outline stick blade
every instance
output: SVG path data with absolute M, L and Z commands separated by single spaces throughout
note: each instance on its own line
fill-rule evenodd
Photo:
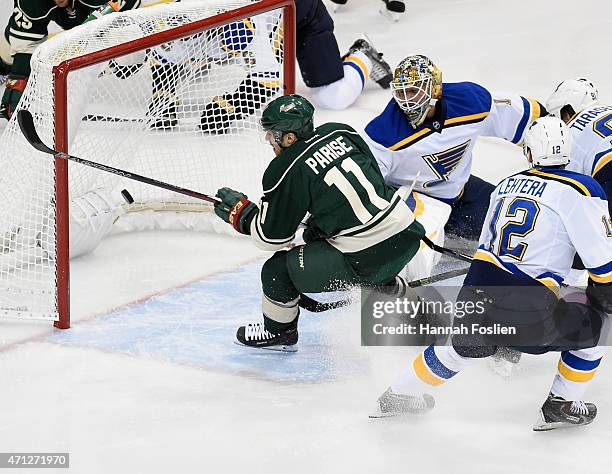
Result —
M 22 109 L 17 112 L 17 120 L 21 131 L 28 142 L 35 148 L 40 151 L 53 154 L 54 152 L 42 142 L 36 130 L 33 117 L 30 111 Z

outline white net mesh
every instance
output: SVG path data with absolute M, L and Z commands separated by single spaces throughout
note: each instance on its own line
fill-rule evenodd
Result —
M 221 186 L 229 186 L 257 199 L 260 193 L 260 179 L 272 152 L 261 140 L 257 123 L 264 104 L 282 91 L 283 72 L 282 8 L 246 18 L 232 18 L 232 23 L 74 71 L 68 75 L 68 152 L 74 155 L 211 195 Z M 13 116 L 0 140 L 1 172 L 0 177 L 0 316 L 58 319 L 56 283 L 55 167 L 51 156 L 37 152 L 26 143 Z M 256 2 L 248 0 L 202 0 L 163 5 L 110 15 L 54 37 L 42 45 L 32 58 L 32 74 L 19 107 L 31 111 L 39 136 L 50 146 L 54 144 L 55 130 L 52 68 L 64 60 L 119 45 Z M 92 212 L 119 212 L 120 191 L 126 188 L 137 202 L 128 211 L 144 209 L 163 210 L 168 202 L 180 207 L 194 202 L 190 198 L 74 163 L 69 163 L 69 192 L 72 203 L 93 190 L 108 197 L 109 207 Z M 71 234 L 80 231 L 74 225 L 71 213 Z M 71 235 L 71 241 L 79 241 L 82 236 Z M 189 211 L 202 206 L 185 206 Z

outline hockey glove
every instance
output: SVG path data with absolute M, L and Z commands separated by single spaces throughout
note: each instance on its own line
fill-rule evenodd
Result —
M 6 82 L 6 88 L 0 104 L 0 116 L 5 118 L 10 119 L 16 108 L 27 85 L 28 77 L 12 75 L 8 75 Z
M 225 187 L 217 190 L 216 197 L 220 198 L 222 202 L 215 204 L 214 209 L 216 214 L 223 220 L 229 223 L 240 233 L 250 235 L 250 225 L 253 219 L 258 214 L 258 208 L 255 204 L 248 200 L 247 196 L 237 191 Z

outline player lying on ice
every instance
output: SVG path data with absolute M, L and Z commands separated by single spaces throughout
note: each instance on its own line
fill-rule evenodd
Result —
M 428 347 L 400 374 L 378 401 L 378 411 L 373 417 L 425 412 L 434 407 L 434 399 L 428 392 L 455 376 L 478 359 L 493 355 L 499 346 L 515 346 L 523 352 L 538 354 L 561 350 L 558 372 L 533 430 L 540 431 L 587 424 L 593 421 L 597 412 L 595 404 L 583 402 L 584 394 L 602 359 L 612 305 L 612 235 L 606 197 L 600 185 L 591 177 L 564 169 L 570 161 L 570 130 L 560 119 L 550 116 L 538 119 L 529 128 L 525 138 L 524 151 L 531 169 L 506 178 L 494 190 L 476 254 L 459 296 L 462 301 L 489 301 L 484 314 L 455 318 L 454 327 L 499 323 L 517 328 L 517 337 L 482 336 L 472 331 L 452 337 L 452 345 Z M 584 303 L 570 302 L 558 298 L 559 287 L 568 273 L 576 251 L 590 273 Z
M 229 64 L 228 58 L 245 68 L 246 76 L 234 90 L 214 97 L 205 106 L 200 119 L 200 127 L 203 132 L 221 134 L 230 132 L 233 124 L 256 113 L 274 96 L 278 94 L 281 85 L 282 31 L 282 18 L 279 12 L 269 12 L 218 28 L 206 36 L 181 42 L 175 42 L 153 49 L 148 59 L 152 61 L 153 91 L 150 113 L 160 119 L 152 123 L 153 128 L 173 128 L 179 124 L 180 101 L 176 94 L 176 82 L 168 79 L 179 77 L 185 73 L 185 67 L 176 61 L 175 55 L 184 57 L 184 49 L 196 51 L 210 61 Z M 318 108 L 337 110 L 346 109 L 358 99 L 369 79 L 374 81 L 384 88 L 388 88 L 392 76 L 391 69 L 379 51 L 366 39 L 357 39 L 345 54 L 341 55 L 334 32 L 334 24 L 322 0 L 301 0 L 296 3 L 296 57 L 304 83 L 309 88 L 312 99 Z
M 275 156 L 264 173 L 262 181 L 264 193 L 258 206 L 248 200 L 246 196 L 228 188 L 220 188 L 216 194 L 223 202 L 215 206 L 215 213 L 239 232 L 250 235 L 258 247 L 276 252 L 264 263 L 261 273 L 263 291 L 262 304 L 263 322 L 241 326 L 236 336 L 239 343 L 247 346 L 292 351 L 298 341 L 299 294 L 338 290 L 356 284 L 386 286 L 392 291 L 403 292 L 403 282 L 395 277 L 416 254 L 425 231 L 406 204 L 406 188 L 394 189 L 385 184 L 375 160 L 366 144 L 356 131 L 346 124 L 328 123 L 315 128 L 313 124 L 314 107 L 298 94 L 275 99 L 267 105 L 262 114 L 261 124 Z M 286 250 L 307 212 L 310 216 L 304 235 L 305 244 Z
M 471 173 L 473 150 L 478 136 L 498 137 L 515 144 L 521 143 L 528 124 L 546 113 L 544 107 L 535 100 L 512 94 L 500 94 L 491 92 L 479 85 L 471 82 L 443 83 L 441 70 L 426 56 L 414 55 L 403 59 L 396 68 L 391 83 L 392 98 L 382 113 L 367 125 L 364 137 L 376 159 L 386 182 L 396 187 L 411 183 L 418 177 L 415 190 L 451 205 L 452 210 L 445 228 L 446 233 L 473 240 L 478 238 L 494 186 Z

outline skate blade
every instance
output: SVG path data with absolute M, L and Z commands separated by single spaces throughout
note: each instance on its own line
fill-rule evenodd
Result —
M 536 432 L 556 430 L 557 429 L 564 429 L 584 426 L 590 424 L 593 420 L 578 424 L 565 422 L 546 422 L 543 417 L 543 416 L 540 410 L 540 415 L 538 419 L 534 424 L 532 428 Z
M 250 349 L 259 350 L 265 350 L 279 352 L 293 353 L 298 351 L 298 347 L 297 344 L 288 346 L 289 345 L 279 345 L 263 347 L 255 347 L 246 345 L 236 340 L 232 341 L 237 345 Z
M 377 419 L 399 417 L 411 415 L 413 414 L 407 413 L 401 412 L 403 413 L 389 412 L 381 412 L 380 410 L 376 410 L 376 411 L 368 415 L 368 418 L 373 419 Z
M 384 6 L 379 9 L 379 13 L 387 19 L 396 23 L 399 22 L 400 18 L 400 14 L 396 12 L 392 12 L 387 9 Z

